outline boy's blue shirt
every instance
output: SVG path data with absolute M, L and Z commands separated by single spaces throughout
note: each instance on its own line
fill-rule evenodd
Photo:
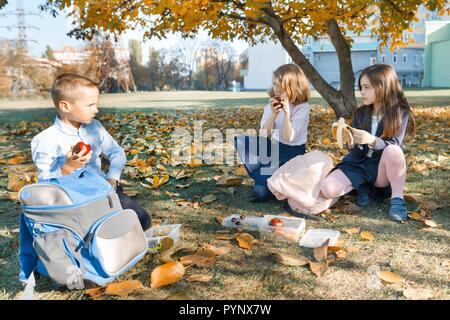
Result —
M 107 131 L 99 121 L 95 119 L 89 124 L 82 124 L 78 130 L 69 126 L 60 120 L 58 115 L 54 124 L 37 135 L 32 139 L 31 144 L 32 158 L 39 171 L 38 181 L 44 181 L 62 176 L 61 172 L 61 168 L 66 160 L 66 155 L 69 151 L 71 146 L 82 140 L 86 143 L 90 144 L 93 152 L 92 156 L 85 168 L 92 168 L 107 179 L 113 179 L 120 180 L 121 173 L 126 163 L 126 157 L 124 151 Z M 104 154 L 109 161 L 109 169 L 106 175 L 101 171 L 101 154 Z

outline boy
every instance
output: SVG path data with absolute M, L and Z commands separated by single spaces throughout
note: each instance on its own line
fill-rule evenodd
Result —
M 106 178 L 109 183 L 115 188 L 124 209 L 133 209 L 137 214 L 144 231 L 152 224 L 150 217 L 144 208 L 123 193 L 123 189 L 118 183 L 122 171 L 126 163 L 126 157 L 124 151 L 106 130 L 99 121 L 94 118 L 98 111 L 99 90 L 96 83 L 81 75 L 66 73 L 60 75 L 55 79 L 51 89 L 51 96 L 58 113 L 54 124 L 34 137 L 31 142 L 32 158 L 39 171 L 39 181 L 43 181 L 69 174 L 83 167 L 91 168 Z M 74 146 L 80 141 L 91 145 L 92 150 L 85 156 L 86 147 L 74 154 Z M 101 154 L 105 155 L 110 164 L 107 175 L 101 172 Z

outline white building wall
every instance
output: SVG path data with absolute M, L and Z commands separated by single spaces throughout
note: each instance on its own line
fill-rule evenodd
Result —
M 251 90 L 269 89 L 272 84 L 272 74 L 278 67 L 291 61 L 288 55 L 280 43 L 269 42 L 267 43 L 259 44 L 255 46 L 250 46 L 248 49 L 248 55 L 249 59 L 248 64 L 248 72 L 244 79 L 245 88 Z

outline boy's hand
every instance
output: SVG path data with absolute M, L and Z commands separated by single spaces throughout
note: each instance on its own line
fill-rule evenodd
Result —
M 69 151 L 66 155 L 66 160 L 61 169 L 63 175 L 66 175 L 71 173 L 76 170 L 85 166 L 90 160 L 92 156 L 92 149 L 87 155 L 83 156 L 83 154 L 86 150 L 85 146 L 79 153 L 75 153 L 74 155 L 73 151 L 74 145 L 72 145 Z
M 107 180 L 113 187 L 115 191 L 117 187 L 117 182 L 119 182 L 115 179 L 107 179 Z

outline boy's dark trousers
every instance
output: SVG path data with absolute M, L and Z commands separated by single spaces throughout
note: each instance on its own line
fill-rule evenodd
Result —
M 149 228 L 151 224 L 151 220 L 150 216 L 145 209 L 134 200 L 124 194 L 122 186 L 118 185 L 117 186 L 116 191 L 123 209 L 131 209 L 135 211 L 139 219 L 141 225 L 144 231 Z

